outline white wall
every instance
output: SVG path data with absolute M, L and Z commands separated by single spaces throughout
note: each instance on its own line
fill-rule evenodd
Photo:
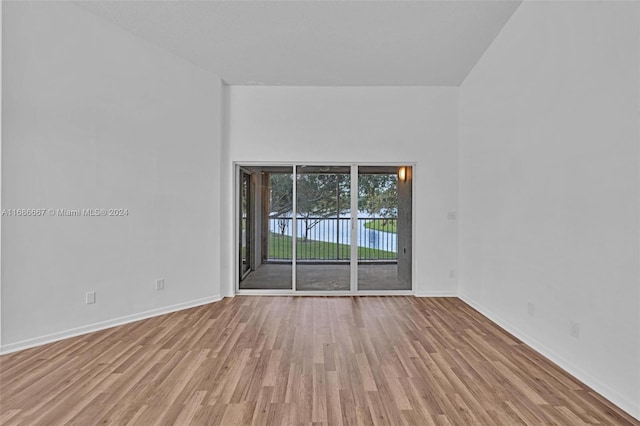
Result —
M 640 403 L 639 148 L 639 12 L 637 2 L 523 2 L 460 88 L 460 293 L 463 298 L 630 413 L 640 418 Z M 570 336 L 570 321 L 580 323 L 579 339 Z M 528 302 L 535 304 L 535 316 L 527 315 Z
M 72 3 L 3 2 L 3 76 L 2 207 L 7 208 L 127 208 L 128 217 L 2 217 L 2 351 L 8 351 L 127 320 L 219 298 L 219 162 L 222 86 L 220 79 L 117 28 Z M 85 291 L 97 292 L 97 304 L 85 305 Z M 166 278 L 166 290 L 154 291 L 155 278 Z
M 230 87 L 225 89 L 227 100 L 227 122 L 223 179 L 226 183 L 224 207 L 223 240 L 233 248 L 233 209 L 232 162 L 277 161 L 304 163 L 332 162 L 417 162 L 414 185 L 416 226 L 414 232 L 416 265 L 414 283 L 418 295 L 455 295 L 457 290 L 456 280 L 449 277 L 449 270 L 456 267 L 457 223 L 447 220 L 447 212 L 457 210 L 457 156 L 458 88 L 370 88 Z M 231 294 L 234 284 L 234 260 L 232 250 L 223 254 L 223 294 Z
M 2 1 L 0 1 L 0 212 L 2 209 L 2 199 L 1 195 L 2 181 L 2 134 L 3 136 L 2 127 L 2 103 L 3 96 L 2 83 L 2 38 L 2 11 L 4 7 Z M 2 340 L 2 313 L 1 315 L 2 307 L 2 266 L 1 243 L 0 245 L 0 347 Z M 0 215 L 0 241 L 2 241 L 2 221 Z

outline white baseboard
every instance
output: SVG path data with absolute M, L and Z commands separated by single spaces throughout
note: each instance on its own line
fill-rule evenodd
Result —
M 469 297 L 459 294 L 458 297 L 493 322 L 538 352 L 605 398 L 630 415 L 640 420 L 640 406 L 639 404 L 620 394 L 569 361 L 546 346 L 538 340 L 523 332 L 509 322 Z
M 434 291 L 420 292 L 416 292 L 415 296 L 418 297 L 458 297 L 458 296 L 457 292 L 453 292 L 448 290 L 443 290 L 441 291 Z
M 113 327 L 173 312 L 219 301 L 223 298 L 219 294 L 214 296 L 193 300 L 129 315 L 70 329 L 0 346 L 0 355 L 6 354 L 38 346 L 81 335 L 102 330 Z
M 239 296 L 292 296 L 296 297 L 319 296 L 412 296 L 415 294 L 410 290 L 377 290 L 371 291 L 367 290 L 363 290 L 355 292 L 347 291 L 338 291 L 334 290 L 328 291 L 314 291 L 308 290 L 295 292 L 295 291 L 286 289 L 272 290 L 248 289 L 239 289 L 236 294 Z

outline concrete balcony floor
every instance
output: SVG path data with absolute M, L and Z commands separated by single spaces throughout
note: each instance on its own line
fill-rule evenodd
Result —
M 303 291 L 348 291 L 350 287 L 350 266 L 346 264 L 326 264 L 297 264 L 297 289 Z M 399 281 L 396 264 L 360 264 L 358 268 L 358 290 L 411 290 L 411 284 Z M 251 272 L 240 284 L 240 289 L 292 289 L 292 264 L 262 264 L 256 270 Z

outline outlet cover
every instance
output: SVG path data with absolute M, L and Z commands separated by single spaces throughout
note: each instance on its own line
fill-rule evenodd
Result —
M 95 291 L 90 291 L 86 293 L 86 304 L 94 304 L 96 301 L 96 295 Z
M 570 323 L 570 335 L 575 338 L 578 339 L 580 335 L 580 324 L 576 322 L 572 321 Z
M 156 282 L 155 288 L 157 291 L 164 290 L 165 286 L 165 282 L 163 277 L 162 279 L 157 279 Z
M 529 302 L 527 305 L 527 311 L 529 316 L 535 316 L 535 306 L 533 303 Z

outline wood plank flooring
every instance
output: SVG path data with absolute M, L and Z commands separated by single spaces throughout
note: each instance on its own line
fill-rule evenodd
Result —
M 623 425 L 640 424 L 458 299 L 449 298 L 377 297 L 238 297 L 70 339 L 0 357 L 0 425 L 85 425 L 105 424 L 128 425 L 298 425 L 519 425 L 523 424 L 578 425 L 586 424 Z

